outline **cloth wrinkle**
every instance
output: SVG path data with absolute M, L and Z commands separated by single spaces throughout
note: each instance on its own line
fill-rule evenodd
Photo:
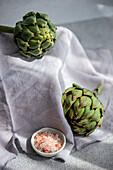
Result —
M 1 152 L 0 155 L 0 168 L 5 166 L 7 162 L 13 158 L 18 154 L 19 150 L 15 143 L 16 138 L 17 139 L 22 150 L 31 154 L 36 155 L 33 150 L 30 150 L 30 145 L 29 140 L 32 134 L 37 130 L 43 127 L 51 127 L 56 128 L 62 131 L 66 136 L 67 141 L 66 143 L 66 147 L 56 156 L 52 159 L 59 159 L 65 161 L 68 157 L 68 155 L 92 143 L 101 141 L 113 135 L 113 116 L 112 112 L 113 108 L 113 94 L 112 90 L 113 86 L 113 75 L 112 62 L 111 64 L 112 57 L 108 49 L 103 49 L 89 50 L 83 48 L 78 39 L 71 31 L 66 28 L 62 27 L 58 27 L 57 32 L 57 36 L 58 38 L 54 46 L 41 60 L 35 59 L 31 60 L 29 59 L 25 59 L 20 53 L 16 52 L 16 47 L 13 48 L 13 41 L 11 40 L 11 36 L 2 34 L 0 34 L 0 56 L 0 107 L 1 105 L 0 114 L 0 124 L 1 124 L 0 128 L 4 130 L 0 132 L 1 137 L 0 142 L 0 150 L 7 154 L 7 157 L 3 157 Z M 102 83 L 104 87 L 103 91 L 99 97 L 103 104 L 105 108 L 104 119 L 101 128 L 97 128 L 92 134 L 87 137 L 78 136 L 73 134 L 71 128 L 68 123 L 64 115 L 62 106 L 61 101 L 62 94 L 66 88 L 70 87 L 72 83 L 76 83 L 82 87 L 86 88 L 90 90 L 94 90 L 99 83 Z M 7 116 L 11 119 L 9 123 L 9 129 L 7 123 Z M 102 63 L 105 67 L 101 69 L 100 67 Z M 5 137 L 8 136 L 8 139 Z

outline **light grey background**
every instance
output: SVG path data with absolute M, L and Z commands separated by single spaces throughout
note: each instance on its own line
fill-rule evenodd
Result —
M 1 15 L 0 22 L 2 24 L 7 24 L 11 26 L 14 26 L 16 21 L 20 20 L 23 15 L 30 11 L 38 11 L 43 13 L 47 13 L 50 17 L 52 21 L 56 24 L 61 24 L 76 22 L 84 21 L 94 19 L 106 17 L 111 17 L 113 14 L 113 1 L 111 0 L 39 0 L 17 0 L 0 0 L 0 17 Z
M 5 25 L 14 26 L 17 21 L 21 20 L 22 16 L 26 14 L 27 12 L 32 11 L 38 11 L 43 13 L 47 13 L 54 24 L 64 26 L 68 28 L 73 31 L 80 41 L 84 48 L 89 48 L 93 49 L 100 48 L 109 49 L 113 57 L 113 0 L 39 0 L 0 0 L 0 25 Z M 113 170 L 113 137 L 112 137 L 102 142 L 93 144 L 92 144 L 77 152 L 69 156 L 69 157 L 66 163 L 61 163 L 44 158 L 40 157 L 27 156 L 23 154 L 19 154 L 16 159 L 9 162 L 6 166 L 5 170 L 47 170 L 57 170 L 55 169 L 62 170 L 73 170 L 77 169 L 82 170 L 90 170 L 88 169 L 95 170 Z
M 7 25 L 12 26 L 14 27 L 16 22 L 22 19 L 22 15 L 23 17 L 27 12 L 32 11 L 38 11 L 43 13 L 47 13 L 54 24 L 59 25 L 65 26 L 66 27 L 73 31 L 79 39 L 84 47 L 87 48 L 106 48 L 111 50 L 112 56 L 113 54 L 113 4 L 113 0 L 31 0 L 18 0 L 20 1 L 14 0 L 0 0 L 0 25 Z

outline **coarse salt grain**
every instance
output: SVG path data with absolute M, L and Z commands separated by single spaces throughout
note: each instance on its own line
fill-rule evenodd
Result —
M 34 144 L 35 148 L 42 152 L 49 153 L 59 151 L 57 150 L 61 149 L 62 145 L 62 140 L 60 138 L 58 134 L 53 134 L 49 132 L 42 132 L 44 133 L 39 133 L 34 137 L 35 141 L 34 139 Z

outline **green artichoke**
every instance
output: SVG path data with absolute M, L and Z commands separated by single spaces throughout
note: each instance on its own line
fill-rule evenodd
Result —
M 47 14 L 44 14 L 37 12 L 38 13 L 30 12 L 23 17 L 23 21 L 21 21 L 17 22 L 15 28 L 3 26 L 0 26 L 0 32 L 3 32 L 14 33 L 14 41 L 19 48 L 19 50 L 24 56 L 29 57 L 36 56 L 34 57 L 40 58 L 46 54 L 54 45 L 57 39 L 56 31 L 56 27 L 49 19 Z
M 66 89 L 62 96 L 62 104 L 64 112 L 64 114 L 74 134 L 77 134 L 86 136 L 92 133 L 99 125 L 100 128 L 103 120 L 103 116 L 104 108 L 102 104 L 98 98 L 97 97 L 98 94 L 101 93 L 101 92 L 103 88 L 101 83 L 93 92 L 84 88 L 82 88 L 76 84 L 73 84 L 73 87 Z

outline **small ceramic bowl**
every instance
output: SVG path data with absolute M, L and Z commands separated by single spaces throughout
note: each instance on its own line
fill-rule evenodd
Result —
M 36 152 L 40 155 L 46 157 L 52 157 L 56 155 L 60 152 L 62 151 L 66 144 L 66 138 L 64 134 L 59 130 L 57 129 L 51 128 L 47 127 L 49 128 L 43 128 L 37 131 L 32 135 L 31 140 L 31 144 L 33 148 L 35 151 Z M 61 139 L 63 144 L 62 145 L 62 146 L 58 151 L 49 153 L 42 152 L 35 148 L 34 144 L 35 138 L 34 138 L 38 133 L 42 133 L 43 132 L 49 132 L 53 134 L 58 134 L 60 138 Z

